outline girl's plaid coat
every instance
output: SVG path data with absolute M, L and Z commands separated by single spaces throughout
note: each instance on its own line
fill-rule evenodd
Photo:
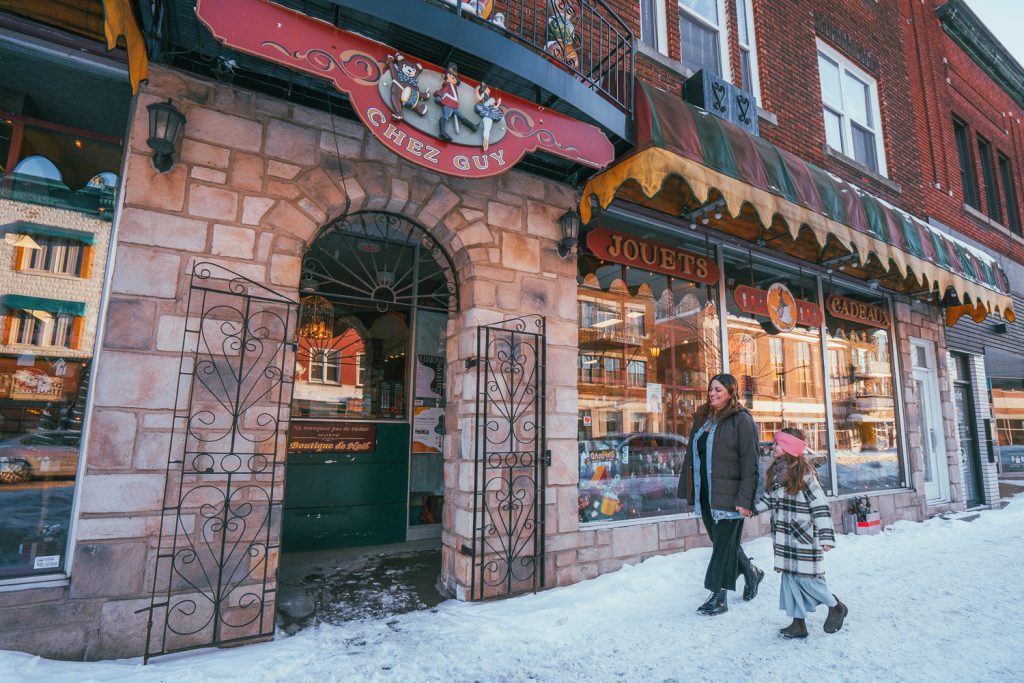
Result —
M 804 481 L 804 489 L 795 495 L 789 495 L 784 486 L 776 482 L 766 483 L 766 490 L 755 504 L 754 514 L 771 511 L 771 527 L 774 549 L 776 571 L 786 572 L 813 577 L 824 575 L 824 553 L 820 544 L 835 545 L 835 535 L 830 510 L 824 493 L 816 477 L 809 474 Z

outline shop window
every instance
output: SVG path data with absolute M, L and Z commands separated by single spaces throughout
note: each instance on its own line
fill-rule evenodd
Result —
M 44 236 L 35 236 L 34 240 L 39 249 L 26 249 L 23 259 L 24 269 L 29 270 L 75 276 L 81 276 L 83 272 L 83 262 L 89 250 L 87 245 L 76 240 L 58 237 Z
M 876 81 L 844 56 L 820 40 L 817 44 L 819 72 L 827 144 L 834 150 L 852 159 L 876 173 L 886 176 L 886 168 Z
M 826 336 L 829 353 L 829 382 L 832 389 L 832 414 L 834 423 L 836 488 L 839 495 L 862 492 L 898 488 L 905 479 L 898 438 L 888 318 L 875 317 L 874 324 L 832 315 L 832 306 L 826 306 Z M 857 302 L 871 306 L 871 311 L 885 311 L 888 303 L 882 298 L 830 284 L 827 294 L 843 302 Z M 856 306 L 837 306 L 836 310 L 855 311 Z
M 662 516 L 691 511 L 690 500 L 676 497 L 683 460 L 687 455 L 687 438 L 695 409 L 706 401 L 707 383 L 721 368 L 720 328 L 716 304 L 718 288 L 596 259 L 584 252 L 579 259 L 579 467 L 579 519 L 584 523 Z M 708 254 L 704 241 L 691 245 L 676 239 L 681 248 Z
M 1016 235 L 1021 235 L 1021 226 L 1018 209 L 1014 181 L 1014 176 L 1011 169 L 1010 161 L 1004 154 L 999 154 L 998 159 L 1000 179 L 1002 185 L 1007 215 L 1007 220 L 1006 224 Z
M 725 28 L 725 9 L 723 0 L 680 0 L 679 13 L 681 61 L 684 67 L 695 73 L 702 70 L 728 80 L 728 43 Z
M 965 204 L 977 209 L 981 209 L 977 191 L 973 157 L 970 145 L 966 124 L 955 118 L 953 118 L 953 125 L 960 171 L 961 181 Z
M 977 140 L 985 194 L 987 212 L 990 218 L 998 223 L 1002 223 L 1002 212 L 996 184 L 996 176 L 991 145 L 985 138 L 978 136 Z
M 5 340 L 7 344 L 37 347 L 78 348 L 83 318 L 67 314 L 44 311 L 14 310 L 7 315 Z
M 805 432 L 816 469 L 824 487 L 828 491 L 831 479 L 829 466 L 825 396 L 821 380 L 822 354 L 819 323 L 797 317 L 793 330 L 781 331 L 775 327 L 765 309 L 759 307 L 749 293 L 765 292 L 775 283 L 785 285 L 794 299 L 817 306 L 817 283 L 814 277 L 739 253 L 727 252 L 726 258 L 728 355 L 730 372 L 736 377 L 741 392 L 740 401 L 752 414 L 761 431 L 762 471 L 771 455 L 770 443 L 776 430 L 785 426 L 799 428 Z
M 736 0 L 738 39 L 742 83 L 741 81 L 740 87 L 760 101 L 760 87 L 757 63 L 754 18 L 752 0 Z

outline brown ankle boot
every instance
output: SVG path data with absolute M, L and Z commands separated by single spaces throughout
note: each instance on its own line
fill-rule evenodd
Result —
M 829 612 L 823 627 L 825 632 L 830 634 L 836 632 L 842 628 L 844 620 L 848 613 L 848 607 L 844 604 L 835 596 L 832 597 L 836 597 L 836 605 L 829 608 Z
M 779 633 L 785 638 L 790 639 L 800 639 L 808 637 L 808 632 L 806 628 L 805 620 L 800 618 L 794 618 L 792 623 L 786 628 L 779 629 Z

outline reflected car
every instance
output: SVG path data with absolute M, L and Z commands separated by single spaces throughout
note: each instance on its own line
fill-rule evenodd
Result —
M 686 453 L 687 438 L 676 434 L 639 432 L 611 434 L 596 439 L 580 441 L 580 509 L 581 521 L 595 521 L 613 519 L 625 519 L 686 511 L 686 501 L 676 498 L 680 470 Z
M 33 479 L 54 478 L 73 478 L 77 472 L 78 456 L 81 433 L 77 431 L 58 431 L 54 430 L 25 433 L 4 441 L 0 442 L 0 484 L 15 484 Z
M 1005 445 L 998 447 L 998 455 L 1001 466 L 1001 471 L 1007 473 L 1024 473 L 1024 445 Z

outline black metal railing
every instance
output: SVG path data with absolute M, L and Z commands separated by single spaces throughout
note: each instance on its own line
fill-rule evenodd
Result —
M 441 0 L 459 14 L 468 18 L 482 21 L 542 54 L 570 72 L 626 113 L 631 115 L 633 106 L 634 74 L 633 34 L 628 25 L 602 0 L 460 0 Z

